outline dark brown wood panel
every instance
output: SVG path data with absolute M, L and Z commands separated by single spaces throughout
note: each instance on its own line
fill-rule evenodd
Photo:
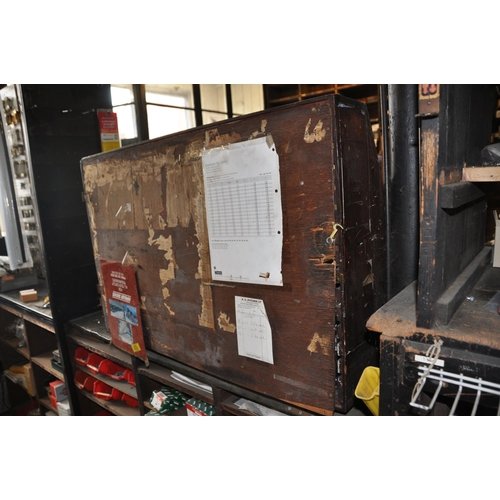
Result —
M 345 358 L 348 349 L 355 350 L 364 342 L 365 320 L 380 304 L 379 284 L 384 280 L 383 248 L 381 183 L 366 108 L 355 101 L 329 96 L 187 131 L 82 160 L 85 192 L 100 282 L 99 258 L 123 261 L 135 264 L 147 348 L 254 391 L 324 414 L 331 414 L 335 407 L 345 409 L 349 398 L 344 379 L 336 396 L 337 358 Z M 277 149 L 280 166 L 284 238 L 282 259 L 283 287 L 235 283 L 212 283 L 205 213 L 201 153 L 203 149 L 239 142 L 271 134 Z M 274 365 L 237 355 L 235 295 L 264 300 L 273 333 Z M 342 225 L 333 242 L 327 241 L 336 223 Z
M 478 164 L 481 149 L 489 144 L 491 133 L 491 122 L 494 110 L 494 85 L 440 85 L 439 105 L 435 114 L 421 117 L 421 197 L 420 254 L 418 282 L 417 326 L 431 329 L 435 321 L 435 306 L 440 297 L 483 248 L 485 243 L 486 199 L 476 193 L 480 190 L 451 188 L 462 180 L 462 170 L 464 166 Z M 449 199 L 449 194 L 462 194 L 462 204 Z

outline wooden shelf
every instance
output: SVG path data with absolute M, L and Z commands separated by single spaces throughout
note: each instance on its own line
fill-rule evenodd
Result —
M 132 359 L 129 354 L 119 349 L 114 345 L 103 342 L 88 335 L 80 334 L 73 330 L 67 337 L 79 346 L 84 348 L 94 353 L 98 354 L 119 364 L 131 369 L 132 367 Z
M 64 374 L 59 371 L 53 367 L 51 363 L 52 357 L 52 353 L 51 351 L 44 354 L 37 356 L 31 358 L 31 361 L 52 375 L 60 380 L 64 381 Z
M 152 363 L 151 362 L 149 368 L 141 367 L 138 370 L 140 375 L 142 375 L 152 379 L 174 389 L 176 389 L 188 395 L 204 401 L 209 404 L 213 405 L 214 401 L 213 394 L 191 385 L 186 384 L 172 377 L 172 370 Z
M 30 359 L 28 347 L 18 347 L 19 341 L 18 337 L 12 339 L 4 337 L 0 337 L 0 342 L 1 342 L 7 345 L 23 356 L 28 360 Z
M 247 410 L 243 410 L 238 407 L 235 402 L 242 398 L 236 396 L 232 396 L 227 399 L 221 404 L 222 409 L 231 414 L 235 416 L 259 416 L 254 413 Z
M 50 397 L 41 397 L 43 398 L 38 398 L 38 402 L 46 408 L 53 412 L 54 413 L 59 417 L 58 410 L 53 407 L 49 398 Z
M 7 379 L 14 384 L 18 386 L 29 395 L 31 396 L 28 391 L 27 387 L 22 383 L 23 378 L 18 378 L 16 377 L 21 375 L 20 374 L 14 373 L 9 370 L 4 370 L 4 374 L 6 378 Z
M 84 390 L 80 390 L 80 393 L 100 406 L 112 413 L 119 416 L 140 416 L 140 411 L 138 407 L 134 408 L 129 406 L 125 403 L 120 401 L 108 401 L 98 398 L 91 393 Z
M 462 181 L 467 182 L 500 182 L 500 166 L 475 166 L 463 168 L 462 173 Z
M 500 269 L 489 266 L 484 270 L 482 275 L 469 293 L 475 300 L 464 300 L 455 314 L 447 325 L 440 324 L 435 326 L 432 331 L 433 335 L 438 335 L 457 342 L 474 342 L 486 345 L 491 349 L 500 350 L 500 337 L 498 333 L 499 315 L 486 311 L 485 307 L 495 294 L 500 284 Z M 389 301 L 371 316 L 366 324 L 369 331 L 382 332 L 385 337 L 403 338 L 412 336 L 419 329 L 416 325 L 417 303 L 417 283 L 413 282 Z
M 52 314 L 50 308 L 46 309 L 42 308 L 44 301 L 48 294 L 47 286 L 42 282 L 35 286 L 28 288 L 33 288 L 37 290 L 39 299 L 38 301 L 25 303 L 20 300 L 19 295 L 19 290 L 13 290 L 0 293 L 0 300 L 3 304 L 3 308 L 19 317 L 38 324 L 44 328 L 49 329 L 54 332 L 53 321 Z M 8 307 L 10 303 L 12 307 Z

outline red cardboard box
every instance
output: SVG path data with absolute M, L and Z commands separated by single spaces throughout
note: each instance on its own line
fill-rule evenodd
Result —
M 56 402 L 59 401 L 63 401 L 67 399 L 68 397 L 66 385 L 62 381 L 58 380 L 56 381 L 50 382 L 49 387 L 50 385 L 50 391 L 51 399 L 54 398 Z M 55 407 L 56 409 L 57 407 L 57 403 Z

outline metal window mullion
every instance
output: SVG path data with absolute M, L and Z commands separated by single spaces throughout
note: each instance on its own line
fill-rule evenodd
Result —
M 193 93 L 193 97 L 195 108 L 195 116 L 196 126 L 200 126 L 203 125 L 202 109 L 201 104 L 201 95 L 200 84 L 192 84 Z
M 233 116 L 232 101 L 231 84 L 225 84 L 226 103 L 227 115 L 228 118 L 232 118 Z
M 149 140 L 149 132 L 147 112 L 146 104 L 145 91 L 145 84 L 133 84 L 134 103 L 135 105 L 136 119 L 139 141 Z

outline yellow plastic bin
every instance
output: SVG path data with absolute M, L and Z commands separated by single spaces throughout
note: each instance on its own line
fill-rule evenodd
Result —
M 379 414 L 379 402 L 380 380 L 380 371 L 379 367 L 369 366 L 364 369 L 362 374 L 355 390 L 355 396 L 363 401 L 373 415 L 378 416 Z

